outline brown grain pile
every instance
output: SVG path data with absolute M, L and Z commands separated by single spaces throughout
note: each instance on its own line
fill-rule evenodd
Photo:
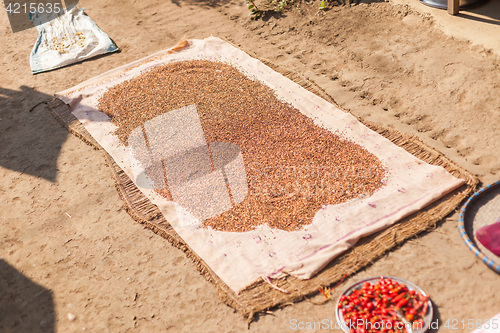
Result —
M 277 99 L 273 91 L 261 83 L 249 79 L 232 66 L 221 63 L 200 60 L 178 62 L 156 68 L 110 89 L 104 94 L 99 103 L 100 110 L 107 114 L 118 127 L 117 135 L 125 145 L 130 131 L 162 113 L 192 104 L 196 105 L 207 142 L 233 142 L 240 147 L 243 155 L 249 188 L 248 196 L 231 210 L 202 222 L 205 226 L 224 231 L 248 231 L 258 225 L 268 223 L 270 227 L 286 230 L 297 230 L 310 223 L 314 215 L 323 205 L 341 203 L 363 195 L 370 196 L 381 186 L 385 172 L 379 160 L 363 148 L 313 124 L 312 120 L 291 106 Z

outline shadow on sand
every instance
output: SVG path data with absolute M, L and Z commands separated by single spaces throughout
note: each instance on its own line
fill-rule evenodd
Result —
M 41 286 L 32 281 L 2 259 L 0 259 L 0 332 L 12 333 L 33 332 L 41 332 L 46 333 L 55 332 L 55 311 L 52 291 Z
M 50 101 L 53 97 L 22 85 L 18 90 L 0 88 L 0 166 L 17 172 L 43 178 L 55 183 L 57 172 L 57 162 L 62 145 L 66 141 L 68 133 L 50 114 L 46 104 L 41 103 Z
M 483 2 L 473 8 L 467 9 L 460 12 L 457 16 L 467 19 L 485 23 L 495 25 L 500 25 L 500 1 L 495 1 L 489 0 L 491 1 Z M 468 14 L 472 13 L 476 15 Z
M 222 6 L 230 3 L 232 1 L 230 0 L 171 0 L 172 3 L 180 7 L 182 4 L 191 5 L 198 5 L 204 7 L 209 7 L 213 8 Z

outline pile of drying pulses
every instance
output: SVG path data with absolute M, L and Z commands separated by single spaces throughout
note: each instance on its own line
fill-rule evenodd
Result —
M 270 227 L 285 230 L 297 230 L 310 223 L 316 212 L 324 205 L 341 203 L 362 196 L 370 196 L 381 187 L 385 172 L 381 162 L 372 154 L 360 146 L 314 124 L 312 120 L 290 105 L 278 99 L 273 91 L 265 85 L 247 77 L 234 67 L 223 63 L 201 60 L 172 63 L 155 68 L 137 77 L 110 88 L 100 99 L 99 109 L 108 115 L 118 128 L 116 134 L 125 145 L 132 130 L 158 115 L 195 103 L 207 142 L 232 142 L 240 147 L 244 160 L 248 184 L 248 196 L 232 209 L 212 218 L 203 221 L 204 226 L 218 230 L 242 232 L 251 230 L 259 225 L 267 223 Z M 170 199 L 163 189 L 156 191 Z

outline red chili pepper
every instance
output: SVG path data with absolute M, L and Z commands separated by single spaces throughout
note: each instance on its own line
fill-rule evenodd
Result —
M 376 333 L 383 332 L 406 332 L 406 329 L 399 330 L 394 328 L 397 323 L 402 323 L 398 318 L 397 310 L 409 322 L 417 322 L 422 319 L 428 308 L 427 302 L 428 298 L 414 290 L 409 290 L 405 284 L 401 284 L 388 278 L 381 278 L 375 283 L 365 282 L 361 288 L 353 291 L 351 294 L 340 298 L 339 306 L 345 320 L 356 325 L 357 320 L 362 320 L 365 322 L 393 323 L 393 330 L 386 329 L 387 325 L 382 325 L 383 329 L 377 330 Z M 375 333 L 375 331 L 358 328 L 353 331 L 357 333 L 366 331 Z
M 423 317 L 424 317 L 427 312 L 428 306 L 428 302 L 425 302 L 423 306 L 423 308 L 420 315 Z
M 393 299 L 392 298 L 392 302 L 396 304 L 406 296 L 406 295 L 402 293 L 403 294 L 400 294 Z

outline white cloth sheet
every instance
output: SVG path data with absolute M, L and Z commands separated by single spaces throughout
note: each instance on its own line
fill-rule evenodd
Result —
M 117 129 L 105 114 L 96 110 L 98 100 L 110 87 L 137 76 L 154 67 L 177 61 L 201 59 L 223 62 L 234 66 L 250 78 L 259 80 L 274 90 L 278 98 L 291 104 L 305 115 L 313 119 L 316 125 L 341 134 L 346 138 L 360 145 L 379 158 L 387 172 L 384 185 L 370 197 L 359 198 L 341 204 L 325 206 L 316 213 L 311 224 L 298 231 L 287 231 L 272 229 L 264 224 L 252 231 L 239 233 L 218 231 L 203 228 L 200 221 L 178 204 L 168 201 L 146 186 L 139 188 L 151 201 L 158 206 L 175 230 L 232 290 L 238 292 L 262 277 L 278 278 L 288 274 L 307 280 L 334 258 L 352 246 L 362 237 L 386 228 L 462 185 L 464 181 L 451 175 L 443 168 L 426 164 L 380 135 L 369 129 L 352 116 L 286 78 L 240 50 L 217 38 L 211 37 L 204 40 L 190 40 L 190 46 L 178 52 L 170 53 L 166 50 L 103 74 L 66 91 L 56 94 L 60 99 L 69 104 L 79 98 L 80 102 L 75 107 L 73 113 L 92 135 L 132 179 L 140 172 L 141 165 L 132 159 L 128 150 L 113 133 Z

